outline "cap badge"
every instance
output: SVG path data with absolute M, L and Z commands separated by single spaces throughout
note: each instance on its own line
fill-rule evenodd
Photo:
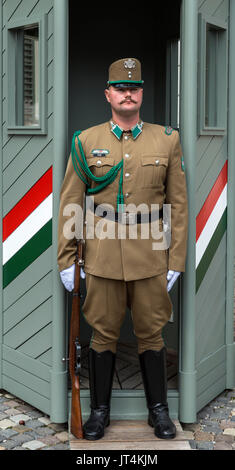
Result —
M 125 61 L 124 62 L 124 67 L 127 68 L 131 69 L 136 67 L 136 62 L 134 60 L 130 59 L 129 59 Z

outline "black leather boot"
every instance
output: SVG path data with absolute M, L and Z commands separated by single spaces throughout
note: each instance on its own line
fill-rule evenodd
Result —
M 159 438 L 166 439 L 171 439 L 175 437 L 176 433 L 176 427 L 169 417 L 169 413 L 167 401 L 167 384 L 166 361 L 166 348 L 164 347 L 159 351 L 149 350 L 145 351 L 139 355 L 141 370 L 146 397 L 147 404 L 149 411 L 148 424 L 154 428 L 155 435 Z
M 92 440 L 98 440 L 104 436 L 104 428 L 110 424 L 110 403 L 113 379 L 115 367 L 115 361 L 116 355 L 110 351 L 105 351 L 100 353 L 90 348 L 88 353 L 89 375 L 91 406 L 91 413 L 89 418 L 83 427 L 83 435 L 85 439 Z

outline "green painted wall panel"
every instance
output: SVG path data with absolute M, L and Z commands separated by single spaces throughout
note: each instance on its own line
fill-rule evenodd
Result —
M 54 40 L 53 35 L 49 36 L 48 34 L 47 48 L 48 46 L 47 53 L 47 65 L 51 63 L 53 61 L 54 51 Z
M 197 182 L 196 191 L 200 191 L 200 187 L 207 176 L 208 172 L 210 172 L 212 166 L 218 155 L 222 158 L 226 159 L 227 151 L 227 143 L 225 138 L 221 136 L 214 136 L 204 151 L 197 146 L 197 157 L 199 161 L 197 163 L 197 171 L 196 180 Z M 199 138 L 199 144 L 201 139 Z M 205 197 L 205 194 L 202 195 Z M 200 151 L 201 149 L 201 153 L 199 153 Z
M 4 334 L 13 327 L 24 318 L 29 315 L 32 310 L 36 308 L 51 296 L 52 284 L 51 272 L 44 277 L 40 281 L 34 285 L 21 296 L 8 309 L 4 311 L 3 320 L 3 330 Z
M 38 160 L 47 161 L 47 167 L 48 169 L 52 162 L 52 146 L 51 144 L 52 140 L 51 136 L 52 130 L 52 116 L 48 121 L 49 133 L 48 137 L 41 139 L 41 136 L 36 136 L 30 139 L 20 152 L 12 159 L 12 163 L 8 162 L 3 174 L 4 182 L 3 192 L 5 193 L 14 183 L 28 168 L 32 164 L 34 160 Z M 10 155 L 12 150 L 10 148 L 7 155 Z M 5 151 L 3 155 L 6 155 Z M 32 160 L 32 154 L 34 158 Z M 14 147 L 14 141 L 13 144 Z
M 3 311 L 7 310 L 9 307 L 14 306 L 18 299 L 19 299 L 35 286 L 37 286 L 37 283 L 47 275 L 51 270 L 52 259 L 51 254 L 51 247 L 47 250 L 36 260 L 27 268 L 27 271 L 23 271 L 9 286 L 4 289 L 3 294 Z M 12 309 L 12 316 L 14 315 Z
M 210 380 L 210 376 L 208 376 L 208 388 L 198 397 L 197 402 L 197 411 L 199 411 L 200 410 L 216 397 L 222 393 L 226 388 L 226 375 L 225 373 L 222 377 L 218 376 L 218 371 L 216 371 L 216 377 L 215 382 L 211 383 Z M 224 371 L 225 369 L 223 365 Z
M 210 15 L 223 20 L 226 21 L 228 18 L 228 11 L 229 1 L 227 0 L 209 0 L 203 1 L 199 0 L 199 12 L 204 14 L 206 15 Z
M 202 283 L 196 297 L 196 309 L 197 313 L 196 330 L 196 342 L 197 346 L 196 355 L 196 363 L 199 363 L 204 358 L 218 349 L 225 343 L 226 291 L 226 281 L 225 277 L 226 261 L 226 236 L 225 234 L 220 244 Z
M 196 412 L 193 417 L 194 392 L 193 383 L 194 377 L 197 395 L 196 404 L 197 411 L 225 388 L 226 364 L 226 291 L 227 287 L 226 278 L 227 272 L 226 268 L 227 248 L 227 232 L 225 232 L 215 253 L 214 257 L 195 298 L 195 284 L 192 288 L 191 295 L 192 308 L 191 321 L 183 322 L 189 312 L 184 312 L 182 323 L 182 344 L 181 361 L 185 370 L 181 385 L 185 385 L 183 379 L 189 377 L 188 384 L 188 391 L 193 393 L 186 394 L 187 387 L 183 386 L 179 389 L 181 393 L 180 404 L 180 414 L 182 421 L 189 422 L 196 417 Z M 195 202 L 195 220 L 214 184 L 216 179 L 228 157 L 227 144 L 227 134 L 224 137 L 197 135 L 196 150 L 196 174 L 191 160 L 188 165 L 189 179 L 189 197 L 191 218 L 189 227 L 191 232 L 193 209 L 192 198 Z M 228 1 L 198 1 L 199 10 L 205 13 L 218 21 L 222 21 L 228 17 Z M 195 237 L 193 237 L 193 244 L 189 246 L 187 269 L 184 278 L 183 288 L 188 289 L 191 278 L 191 266 L 194 262 L 195 246 Z M 217 357 L 217 351 L 223 349 L 224 353 L 220 360 L 215 367 L 214 362 Z M 195 363 L 195 375 L 191 374 L 189 356 Z M 183 120 L 184 132 L 191 126 Z M 205 378 L 201 380 L 201 370 L 202 366 Z M 186 347 L 191 343 L 188 349 L 189 354 L 185 356 Z M 187 299 L 188 295 L 185 290 L 182 295 Z M 185 100 L 184 91 L 182 86 L 183 104 Z M 186 169 L 187 171 L 187 158 L 185 153 Z M 201 90 L 198 85 L 197 90 L 199 94 Z M 195 195 L 193 185 L 195 181 Z M 196 348 L 194 358 L 194 344 Z M 190 302 L 187 307 L 190 309 Z M 201 39 L 199 36 L 199 45 Z M 194 173 L 196 178 L 193 178 Z
M 54 29 L 54 21 L 53 0 L 51 0 L 51 7 L 49 11 L 48 9 L 47 16 L 47 22 L 48 26 L 47 29 L 48 35 L 48 39 L 53 35 Z
M 51 323 L 50 323 L 40 330 L 39 331 L 20 346 L 19 345 L 18 351 L 31 357 L 37 359 L 39 358 L 52 347 L 52 327 Z
M 54 117 L 53 113 L 54 103 L 54 0 L 5 0 L 3 7 L 3 43 L 1 52 L 3 59 L 3 84 L 2 88 L 3 98 L 2 110 L 3 114 L 2 123 L 2 168 L 4 185 L 2 189 L 3 218 L 54 163 L 53 145 L 54 125 Z M 37 258 L 22 271 L 15 272 L 15 278 L 3 291 L 3 370 L 2 383 L 5 388 L 33 405 L 49 414 L 51 409 L 51 378 L 52 358 L 51 351 L 53 346 L 52 335 L 53 280 L 53 262 L 51 240 L 49 246 L 45 246 L 44 251 L 41 255 L 35 251 L 37 247 L 33 247 Z M 21 135 L 8 134 L 7 121 L 8 113 L 7 28 L 7 21 L 15 22 L 25 20 L 39 21 L 45 14 L 47 19 L 46 46 L 46 61 L 42 64 L 47 83 L 46 92 L 46 108 L 47 134 L 38 136 L 29 134 Z M 15 259 L 16 268 L 19 260 Z M 49 231 L 52 237 L 52 226 Z
M 204 406 L 216 396 L 224 390 L 226 386 L 226 369 L 225 365 L 226 357 L 226 348 L 223 346 L 205 359 L 200 362 L 197 366 L 197 410 L 199 410 Z
M 221 19 L 226 22 L 228 21 L 229 4 L 229 0 L 223 0 L 220 5 L 215 12 L 215 16 L 220 18 Z
M 2 379 L 3 389 L 10 391 L 11 393 L 20 398 L 27 403 L 31 404 L 31 405 L 49 415 L 50 415 L 50 399 L 43 396 L 23 384 L 16 381 L 16 380 L 4 375 L 3 375 Z
M 216 289 L 217 293 L 213 297 L 213 302 L 209 302 L 205 311 L 205 316 L 201 322 L 199 331 L 201 342 L 198 341 L 197 355 L 199 358 L 206 357 L 211 354 L 219 348 L 223 346 L 225 342 L 225 302 L 226 304 L 225 296 L 225 292 L 226 286 L 224 281 L 221 286 Z M 211 312 L 211 316 L 207 314 L 208 311 Z
M 196 352 L 197 382 L 197 410 L 199 410 L 226 387 L 226 312 L 227 266 L 226 262 L 227 254 L 227 210 L 225 223 L 218 239 L 216 252 L 210 251 L 211 256 L 204 260 L 206 273 L 196 294 Z M 223 136 L 198 136 L 197 143 L 196 192 L 196 213 L 199 213 L 228 157 L 228 137 L 227 130 Z M 199 11 L 210 22 L 217 21 L 226 22 L 229 14 L 229 2 L 225 0 L 205 0 L 204 2 L 198 1 Z M 213 235 L 211 243 L 218 232 L 213 225 Z M 200 271 L 197 267 L 197 277 Z M 222 72 L 228 74 L 228 70 Z
M 33 311 L 24 319 L 20 322 L 15 325 L 11 330 L 6 333 L 3 337 L 4 344 L 15 349 L 16 349 L 22 344 L 30 337 L 37 333 L 40 329 L 44 327 L 51 322 L 52 299 L 50 298 Z
M 54 74 L 54 59 L 53 61 L 49 63 L 47 68 L 48 74 L 47 80 L 48 90 L 51 90 L 52 86 L 53 88 Z
M 39 0 L 41 1 L 35 0 L 7 0 L 4 5 L 3 14 L 4 21 L 14 20 L 19 18 L 34 17 L 43 12 L 43 11 L 48 12 L 51 8 L 53 4 L 53 0 Z
M 196 164 L 197 165 L 199 165 L 199 163 L 204 153 L 205 153 L 213 138 L 213 136 L 208 136 L 204 135 L 197 138 L 197 152 L 196 159 L 197 157 Z
M 18 351 L 16 351 L 9 347 L 3 344 L 3 360 L 7 362 L 7 361 L 23 370 L 27 371 L 47 382 L 51 381 L 50 380 L 50 369 L 46 366 L 38 361 Z
M 38 361 L 39 361 L 44 364 L 48 366 L 51 366 L 52 364 L 52 348 L 50 348 L 50 349 L 41 355 L 37 357 Z
M 40 394 L 42 397 L 47 398 L 50 396 L 50 383 L 45 381 L 38 377 L 33 374 L 32 371 L 26 371 L 12 364 L 8 361 L 3 361 L 3 375 L 16 381 L 27 387 L 31 390 Z
M 19 0 L 13 0 L 9 2 L 5 2 L 3 5 L 3 22 L 4 24 L 12 18 L 12 17 L 19 7 L 21 3 L 21 1 Z

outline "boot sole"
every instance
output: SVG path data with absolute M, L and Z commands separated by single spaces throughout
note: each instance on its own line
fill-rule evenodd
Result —
M 154 432 L 155 436 L 161 439 L 174 439 L 176 437 L 176 433 L 167 435 L 167 436 L 159 434 L 155 431 Z M 153 423 L 149 420 L 148 419 L 148 423 L 153 429 L 154 427 Z
M 95 435 L 85 434 L 87 433 L 83 432 L 83 439 L 90 440 L 98 440 L 102 438 L 103 436 L 104 438 L 104 432 L 98 435 L 97 434 Z M 105 427 L 108 427 L 110 423 L 110 422 L 109 420 L 107 424 L 105 424 Z

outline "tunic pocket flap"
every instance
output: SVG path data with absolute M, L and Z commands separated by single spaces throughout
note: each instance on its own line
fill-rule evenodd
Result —
M 168 156 L 167 154 L 163 155 L 164 154 L 159 155 L 155 155 L 157 154 L 150 156 L 148 155 L 144 156 L 141 158 L 142 166 L 148 165 L 152 165 L 157 166 L 162 165 L 166 167 L 168 166 Z
M 87 161 L 88 167 L 94 166 L 98 167 L 102 167 L 106 165 L 111 166 L 115 165 L 114 164 L 114 159 L 112 158 L 103 157 L 101 158 L 97 157 L 93 157 L 91 158 L 87 158 Z

